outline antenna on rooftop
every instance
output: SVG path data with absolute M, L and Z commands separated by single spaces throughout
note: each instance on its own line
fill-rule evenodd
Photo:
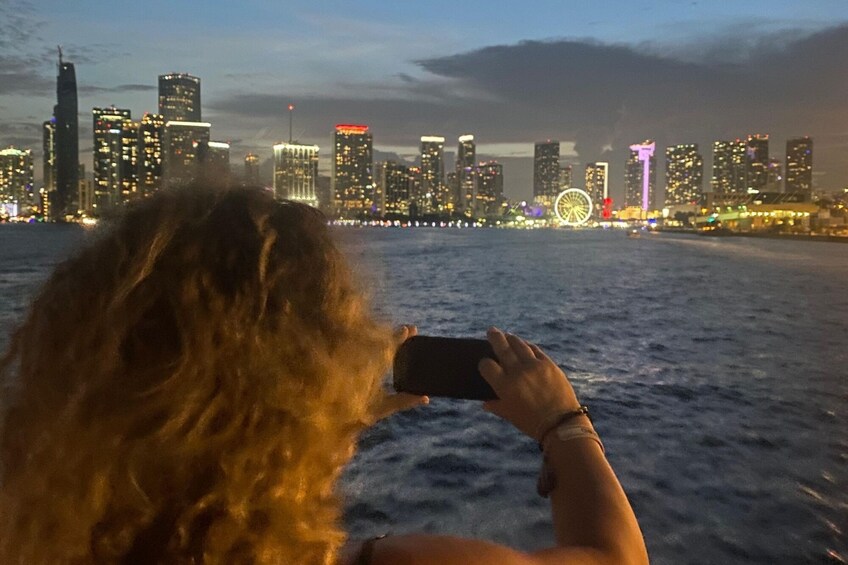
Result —
M 288 104 L 289 116 L 289 143 L 291 144 L 293 140 L 292 131 L 292 125 L 294 105 L 294 104 L 289 103 L 291 104 Z
M 58 52 L 59 58 L 59 60 L 60 66 L 63 62 L 63 53 L 61 45 L 57 45 Z

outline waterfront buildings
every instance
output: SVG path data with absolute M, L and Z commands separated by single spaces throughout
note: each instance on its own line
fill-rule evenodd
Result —
M 665 206 L 672 206 L 699 203 L 703 190 L 703 158 L 699 152 L 697 144 L 683 144 L 666 147 L 666 187 Z
M 409 211 L 410 217 L 415 217 L 429 209 L 429 206 L 424 206 L 425 195 L 422 189 L 422 171 L 421 167 L 413 166 L 408 168 L 409 196 L 410 200 Z
M 64 62 L 60 49 L 57 82 L 57 103 L 54 107 L 55 129 L 55 158 L 56 168 L 54 201 L 51 205 L 51 210 L 54 216 L 60 218 L 76 212 L 74 205 L 78 198 L 79 174 L 79 148 L 78 103 L 74 63 Z
M 421 136 L 420 141 L 420 193 L 419 204 L 421 213 L 440 213 L 450 211 L 452 204 L 449 190 L 445 182 L 444 153 L 445 138 L 440 136 Z
M 455 169 L 457 188 L 457 193 L 455 199 L 457 203 L 457 209 L 462 212 L 472 212 L 475 208 L 475 182 L 476 146 L 474 136 L 470 134 L 465 134 L 458 137 L 458 148 Z
M 765 191 L 768 180 L 769 148 L 769 136 L 765 134 L 752 134 L 747 137 L 745 159 L 746 187 L 748 192 L 758 192 Z
M 402 215 L 409 215 L 410 205 L 410 190 L 409 167 L 392 161 L 387 161 L 380 164 L 379 174 L 376 180 L 380 187 L 384 202 L 383 211 L 385 215 L 397 214 Z
M 560 167 L 559 174 L 559 189 L 560 191 L 568 189 L 572 187 L 573 177 L 573 169 L 572 165 L 568 165 Z
M 585 190 L 590 196 L 592 200 L 594 215 L 601 216 L 604 209 L 604 202 L 608 197 L 609 162 L 594 162 L 586 165 L 585 170 Z
M 373 159 L 372 136 L 367 125 L 349 124 L 338 124 L 335 129 L 334 136 L 332 166 L 332 189 L 334 200 L 335 214 L 340 217 L 351 218 L 371 212 L 373 201 L 373 180 L 372 175 Z
M 274 193 L 277 198 L 294 200 L 318 207 L 319 202 L 316 192 L 316 184 L 318 177 L 318 155 L 319 147 L 315 145 L 306 145 L 292 142 L 284 143 L 273 145 L 274 155 Z
M 646 140 L 641 143 L 630 146 L 630 154 L 625 167 L 625 207 L 639 207 L 646 213 L 654 204 L 654 196 L 656 180 L 656 170 L 655 143 L 651 140 Z
M 496 215 L 503 201 L 503 169 L 502 165 L 496 161 L 489 161 L 487 162 L 481 162 L 476 166 L 474 176 L 476 187 L 476 196 L 472 209 L 474 217 Z
M 169 187 L 189 183 L 199 174 L 200 158 L 205 146 L 209 143 L 211 123 L 203 122 L 168 121 L 165 125 L 164 148 L 163 184 Z
M 201 122 L 201 101 L 200 78 L 184 73 L 172 73 L 158 76 L 159 112 L 164 118 L 165 122 L 173 121 L 186 122 Z
M 249 152 L 244 159 L 244 179 L 246 184 L 251 185 L 260 185 L 260 163 L 259 156 Z
M 24 150 L 14 147 L 10 147 L 0 150 L 0 216 L 6 215 L 10 216 L 26 213 L 34 203 L 33 199 L 34 193 L 34 169 L 32 151 L 28 149 Z
M 767 181 L 765 191 L 770 193 L 783 192 L 783 162 L 777 158 L 770 158 L 767 167 Z
M 94 196 L 93 207 L 96 212 L 101 213 L 122 202 L 137 190 L 138 168 L 137 161 L 138 145 L 138 126 L 132 122 L 130 110 L 113 107 L 105 108 L 92 108 L 94 182 Z
M 164 117 L 160 114 L 145 113 L 142 118 L 139 127 L 138 143 L 139 147 L 139 190 L 143 195 L 148 195 L 161 188 L 163 173 L 163 160 L 164 154 L 163 150 L 165 123 Z
M 786 153 L 785 172 L 784 179 L 786 192 L 799 192 L 812 193 L 813 141 L 809 136 L 807 136 L 788 139 L 786 143 Z
M 535 143 L 534 152 L 534 160 L 533 193 L 534 201 L 550 209 L 559 191 L 559 166 L 560 146 L 559 141 L 548 141 Z
M 55 158 L 56 144 L 56 118 L 54 117 L 42 123 L 42 187 L 47 193 L 51 193 L 55 190 L 56 176 L 56 162 Z
M 711 183 L 712 192 L 719 194 L 742 194 L 747 192 L 746 175 L 746 145 L 744 141 L 738 139 L 727 141 L 714 141 L 713 146 L 713 169 Z

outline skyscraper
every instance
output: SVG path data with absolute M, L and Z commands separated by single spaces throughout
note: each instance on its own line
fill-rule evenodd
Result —
M 774 158 L 770 158 L 767 167 L 767 181 L 765 191 L 775 193 L 783 192 L 783 163 L 780 159 Z
M 459 210 L 465 212 L 474 210 L 475 188 L 475 181 L 474 177 L 476 158 L 476 146 L 474 136 L 470 134 L 466 134 L 458 137 L 458 149 L 455 167 L 458 191 L 455 200 Z
M 445 138 L 440 136 L 422 136 L 420 140 L 421 182 L 421 191 L 423 195 L 421 203 L 422 207 L 421 212 L 426 213 L 439 213 L 449 211 L 451 203 L 448 189 L 445 182 L 444 157 L 444 148 Z
M 560 146 L 559 141 L 548 140 L 544 142 L 536 142 L 534 150 L 533 198 L 536 202 L 550 208 L 559 192 L 559 166 Z
M 293 200 L 306 203 L 312 206 L 318 206 L 318 199 L 316 193 L 316 184 L 318 176 L 318 155 L 319 147 L 315 145 L 306 145 L 295 143 L 279 143 L 274 146 L 274 190 L 276 198 Z
M 373 164 L 372 137 L 367 125 L 339 124 L 335 126 L 332 167 L 332 188 L 334 197 L 336 214 L 342 217 L 351 218 L 370 213 L 373 203 L 373 187 L 372 168 Z
M 216 178 L 228 177 L 230 173 L 230 144 L 226 142 L 216 141 L 208 141 L 204 148 L 204 153 L 201 159 L 202 164 L 206 172 Z
M 384 209 L 384 215 L 394 214 L 405 215 L 409 214 L 410 200 L 410 193 L 409 170 L 407 166 L 391 161 L 386 161 L 381 165 L 378 183 L 381 187 L 385 204 Z
M 591 196 L 593 207 L 593 213 L 600 217 L 604 208 L 604 199 L 608 198 L 609 163 L 605 162 L 595 162 L 586 164 L 585 173 L 585 191 Z
M 559 190 L 562 191 L 568 189 L 572 187 L 573 177 L 573 169 L 572 165 L 568 165 L 560 167 L 559 174 Z
M 125 178 L 137 171 L 129 171 L 124 160 L 125 130 L 125 124 L 131 123 L 131 113 L 129 109 L 121 109 L 113 107 L 106 108 L 92 108 L 93 129 L 94 195 L 94 207 L 97 212 L 101 213 L 113 206 L 121 203 Z M 138 143 L 135 138 L 132 142 Z
M 249 152 L 244 159 L 244 174 L 245 182 L 250 185 L 260 185 L 259 156 Z
M 746 185 L 747 191 L 764 191 L 768 182 L 769 146 L 769 136 L 762 134 L 754 134 L 748 136 L 746 144 Z
M 205 148 L 209 141 L 211 124 L 204 122 L 167 121 L 165 125 L 163 176 L 165 186 L 175 186 L 188 183 L 195 179 L 199 173 L 200 159 Z
M 159 112 L 164 118 L 165 122 L 173 121 L 188 122 L 201 122 L 201 106 L 200 79 L 185 73 L 169 73 L 158 77 L 159 107 Z
M 139 189 L 142 194 L 148 195 L 161 188 L 162 184 L 164 149 L 163 151 L 165 120 L 163 116 L 159 114 L 145 113 L 140 123 L 138 139 L 139 149 Z
M 43 122 L 42 131 L 43 143 L 42 148 L 43 152 L 42 167 L 43 182 L 42 183 L 43 188 L 49 193 L 55 190 L 56 182 L 56 117 Z
M 746 145 L 743 140 L 737 139 L 729 141 L 714 141 L 713 146 L 713 170 L 711 184 L 712 191 L 718 195 L 737 194 L 742 194 L 747 191 L 746 180 Z
M 651 140 L 646 140 L 641 143 L 630 146 L 630 156 L 626 163 L 625 178 L 625 207 L 641 207 L 643 211 L 649 210 L 654 204 L 654 198 L 656 175 L 655 143 Z
M 785 192 L 801 192 L 810 193 L 812 189 L 813 147 L 813 140 L 807 136 L 787 140 L 786 145 L 785 182 Z
M 54 116 L 56 120 L 55 154 L 56 166 L 55 197 L 51 207 L 52 214 L 58 218 L 75 213 L 79 180 L 78 104 L 74 64 L 63 61 L 61 49 L 60 48 L 57 82 L 57 103 L 54 108 Z
M 685 144 L 666 147 L 666 190 L 665 205 L 697 204 L 701 200 L 703 189 L 703 159 L 698 150 L 698 144 Z
M 503 165 L 495 161 L 490 161 L 486 162 L 481 162 L 477 165 L 474 177 L 476 182 L 476 195 L 473 212 L 474 217 L 496 215 L 503 200 Z
M 4 209 L 14 211 L 16 215 L 24 215 L 28 213 L 31 207 L 35 203 L 33 199 L 34 169 L 32 151 L 28 149 L 22 150 L 11 146 L 0 151 L 0 216 L 4 213 Z

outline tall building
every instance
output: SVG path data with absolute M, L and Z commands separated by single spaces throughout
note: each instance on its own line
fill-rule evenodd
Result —
M 49 193 L 55 190 L 56 176 L 56 118 L 54 117 L 42 123 L 42 149 L 43 153 L 42 166 L 42 174 L 43 178 L 42 185 L 45 190 Z
M 448 188 L 445 181 L 444 158 L 444 148 L 445 138 L 440 136 L 422 136 L 420 140 L 421 184 L 421 191 L 423 195 L 421 202 L 422 208 L 419 212 L 426 213 L 441 213 L 449 211 L 452 206 Z
M 769 146 L 769 136 L 762 134 L 754 134 L 748 136 L 746 144 L 746 187 L 748 192 L 759 191 L 764 191 L 768 182 Z
M 536 142 L 534 150 L 534 162 L 533 195 L 536 202 L 550 208 L 559 192 L 559 166 L 560 146 L 559 141 Z
M 335 128 L 333 149 L 332 172 L 332 188 L 335 204 L 335 214 L 341 217 L 352 218 L 372 211 L 373 199 L 373 181 L 372 174 L 373 160 L 372 137 L 367 125 L 339 124 Z
M 473 215 L 476 217 L 497 215 L 501 204 L 503 200 L 503 165 L 495 161 L 479 162 L 476 168 L 474 177 L 476 182 L 476 197 L 474 202 Z
M 654 203 L 654 198 L 656 179 L 656 159 L 655 154 L 656 144 L 651 140 L 646 140 L 641 143 L 630 146 L 630 156 L 626 162 L 625 177 L 625 207 L 640 207 L 644 211 L 650 210 Z
M 122 130 L 122 149 L 121 200 L 125 202 L 140 195 L 139 190 L 139 152 L 140 148 L 138 143 L 140 132 L 140 123 L 129 119 L 124 122 Z
M 202 153 L 209 141 L 211 124 L 204 122 L 167 121 L 165 125 L 163 175 L 163 184 L 170 187 L 191 182 L 198 176 Z
M 409 209 L 409 213 L 410 217 L 416 217 L 420 214 L 427 212 L 429 209 L 429 205 L 427 202 L 426 193 L 424 193 L 422 185 L 422 168 L 414 166 L 408 168 L 409 196 L 410 200 Z
M 260 179 L 260 165 L 259 156 L 249 152 L 244 159 L 244 175 L 245 183 L 249 185 L 257 186 L 261 184 Z
M 474 176 L 476 160 L 476 147 L 474 135 L 466 134 L 458 137 L 458 148 L 455 169 L 457 181 L 457 194 L 455 199 L 458 209 L 463 212 L 474 210 L 475 188 L 475 181 Z
M 204 170 L 215 178 L 228 177 L 230 173 L 230 144 L 226 142 L 216 141 L 209 141 L 204 148 L 204 153 L 201 159 Z
M 32 153 L 30 149 L 22 150 L 11 146 L 0 151 L 0 215 L 17 215 L 27 215 L 34 204 L 34 167 Z
M 128 176 L 137 174 L 137 171 L 129 171 L 124 157 L 126 133 L 125 128 L 129 129 L 128 125 L 132 123 L 130 110 L 113 107 L 106 108 L 92 108 L 93 130 L 94 198 L 94 208 L 96 212 L 101 213 L 123 202 L 123 189 Z M 132 143 L 137 144 L 137 136 Z
M 743 194 L 747 192 L 746 177 L 746 145 L 743 140 L 737 139 L 728 141 L 714 141 L 713 146 L 713 170 L 711 184 L 712 191 L 718 195 L 735 194 Z
M 164 118 L 165 122 L 173 121 L 186 122 L 201 122 L 201 109 L 200 78 L 184 73 L 172 73 L 158 76 L 159 112 Z
M 142 194 L 149 195 L 162 187 L 164 151 L 164 136 L 165 122 L 164 117 L 160 114 L 145 113 L 140 123 L 138 139 L 139 147 L 139 189 Z
M 381 162 L 380 173 L 377 182 L 380 186 L 382 191 L 384 203 L 383 213 L 387 215 L 391 214 L 408 215 L 410 206 L 410 193 L 409 170 L 407 166 L 391 161 Z
M 783 163 L 780 159 L 774 158 L 770 158 L 767 167 L 767 181 L 765 191 L 775 193 L 783 192 Z
M 316 183 L 318 179 L 318 155 L 319 147 L 315 145 L 306 145 L 295 143 L 280 143 L 273 146 L 274 154 L 274 190 L 276 198 L 293 200 L 306 203 L 317 207 L 319 203 L 316 191 Z
M 586 164 L 585 173 L 585 191 L 591 196 L 593 207 L 593 212 L 600 217 L 604 208 L 604 200 L 608 198 L 609 164 L 606 162 L 595 162 Z
M 567 165 L 559 168 L 559 191 L 566 190 L 572 187 L 573 177 L 573 169 L 572 165 Z
M 809 136 L 794 138 L 787 140 L 786 144 L 785 183 L 785 192 L 800 192 L 811 193 L 812 189 L 813 145 L 813 141 Z
M 665 205 L 697 204 L 701 201 L 703 190 L 703 158 L 699 152 L 697 144 L 683 144 L 666 147 L 666 190 Z
M 79 150 L 78 103 L 74 64 L 63 61 L 60 49 L 57 82 L 57 103 L 54 107 L 54 116 L 56 120 L 55 154 L 56 166 L 55 186 L 56 190 L 54 201 L 51 205 L 51 211 L 55 217 L 60 218 L 67 214 L 76 213 L 75 207 L 79 183 Z

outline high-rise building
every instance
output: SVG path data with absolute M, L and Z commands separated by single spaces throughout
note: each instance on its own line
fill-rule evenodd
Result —
M 811 193 L 812 189 L 813 145 L 813 140 L 807 136 L 787 140 L 786 145 L 785 184 L 785 192 L 798 192 Z
M 244 178 L 246 184 L 257 186 L 261 184 L 260 179 L 260 165 L 259 156 L 249 152 L 244 159 Z
M 165 125 L 163 175 L 163 185 L 168 186 L 174 186 L 189 183 L 199 175 L 202 154 L 209 141 L 211 124 L 204 122 L 167 121 Z
M 701 201 L 703 190 L 703 158 L 699 152 L 697 144 L 683 144 L 666 147 L 666 190 L 665 205 L 697 204 Z
M 93 128 L 94 195 L 94 208 L 97 213 L 102 213 L 110 208 L 123 202 L 123 193 L 125 182 L 130 175 L 138 175 L 135 170 L 129 171 L 124 157 L 126 132 L 125 128 L 131 124 L 131 110 L 113 107 L 106 108 L 92 108 Z M 137 146 L 137 135 L 133 140 L 133 145 Z
M 449 190 L 445 181 L 444 156 L 444 148 L 445 138 L 440 136 L 424 136 L 420 137 L 421 187 L 423 198 L 420 203 L 422 206 L 421 213 L 439 213 L 448 212 L 452 206 Z
M 230 144 L 226 142 L 216 141 L 209 141 L 203 149 L 203 153 L 201 159 L 202 164 L 206 173 L 212 176 L 212 178 L 225 178 L 229 176 L 230 172 Z
M 407 166 L 391 161 L 381 162 L 380 172 L 377 181 L 382 191 L 384 203 L 383 213 L 387 215 L 392 214 L 408 215 L 410 206 L 410 193 L 409 170 Z
M 79 150 L 78 103 L 74 64 L 63 61 L 60 49 L 57 82 L 57 103 L 54 108 L 54 116 L 56 120 L 55 155 L 56 164 L 55 193 L 54 201 L 51 205 L 51 212 L 57 219 L 76 212 L 75 208 L 79 183 Z
M 124 202 L 139 196 L 139 149 L 140 123 L 128 119 L 123 123 L 122 134 L 122 155 L 121 200 Z
M 420 214 L 427 212 L 430 207 L 423 189 L 422 182 L 422 171 L 421 167 L 414 166 L 408 168 L 409 196 L 410 200 L 409 209 L 409 213 L 410 217 L 416 217 Z
M 503 165 L 495 161 L 479 162 L 476 168 L 474 178 L 476 182 L 476 196 L 474 202 L 473 214 L 475 217 L 496 215 L 503 200 Z
M 746 187 L 748 192 L 760 191 L 764 191 L 768 182 L 769 144 L 769 136 L 762 134 L 754 134 L 748 136 L 746 144 Z
M 770 158 L 767 167 L 767 181 L 765 191 L 775 193 L 783 192 L 783 163 L 780 159 L 774 158 Z
M 595 162 L 586 164 L 585 173 L 585 191 L 591 196 L 593 207 L 593 213 L 600 217 L 604 208 L 604 201 L 609 195 L 608 187 L 609 173 L 609 166 L 608 162 Z
M 56 163 L 55 159 L 56 143 L 56 118 L 54 117 L 42 123 L 42 149 L 43 153 L 42 166 L 42 177 L 43 175 L 42 187 L 49 193 L 55 190 L 56 176 Z
M 737 194 L 743 194 L 747 191 L 746 180 L 746 145 L 743 140 L 737 139 L 728 141 L 714 141 L 713 146 L 713 170 L 711 184 L 712 191 L 718 195 Z
M 559 141 L 548 140 L 544 142 L 536 142 L 534 150 L 534 162 L 533 195 L 536 202 L 550 208 L 559 192 L 559 166 L 560 146 Z
M 457 204 L 457 209 L 463 212 L 474 210 L 475 188 L 475 181 L 474 177 L 476 160 L 476 146 L 474 136 L 470 134 L 465 134 L 458 137 L 458 148 L 455 168 L 457 188 L 457 192 L 455 200 Z
M 34 167 L 32 153 L 30 149 L 22 150 L 11 146 L 0 151 L 0 215 L 17 215 L 28 215 L 31 208 L 35 203 L 34 198 Z
M 293 200 L 306 203 L 317 207 L 319 203 L 316 191 L 316 184 L 318 177 L 318 155 L 319 147 L 315 145 L 306 145 L 295 143 L 279 143 L 274 146 L 274 191 L 277 198 Z
M 159 107 L 159 112 L 166 122 L 172 121 L 185 122 L 201 122 L 201 91 L 199 78 L 185 73 L 169 73 L 158 77 Z
M 655 154 L 656 144 L 651 140 L 646 140 L 641 143 L 630 146 L 630 156 L 626 162 L 625 177 L 625 207 L 640 207 L 644 211 L 650 210 L 654 203 L 656 176 L 656 159 Z
M 346 124 L 338 124 L 335 128 L 333 149 L 332 172 L 332 187 L 335 204 L 335 214 L 341 217 L 352 218 L 364 214 L 371 213 L 373 202 L 373 180 L 372 173 L 373 161 L 372 136 L 366 125 Z
M 139 126 L 138 142 L 139 146 L 139 189 L 142 194 L 149 195 L 162 187 L 164 151 L 163 147 L 165 122 L 164 117 L 160 114 L 145 113 Z
M 568 165 L 560 167 L 559 174 L 559 189 L 560 191 L 568 189 L 572 187 L 573 177 L 573 169 L 572 165 Z

